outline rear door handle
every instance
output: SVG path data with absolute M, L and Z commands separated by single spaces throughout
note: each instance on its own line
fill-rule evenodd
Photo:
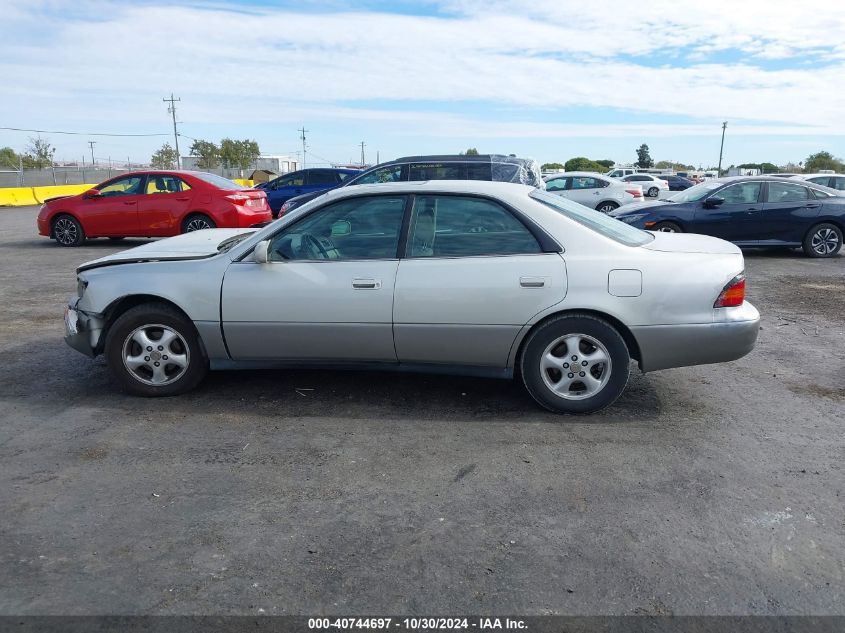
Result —
M 526 288 L 541 288 L 545 286 L 546 280 L 542 277 L 520 277 L 520 286 Z
M 352 287 L 358 289 L 379 289 L 381 286 L 381 280 L 371 279 L 352 279 Z

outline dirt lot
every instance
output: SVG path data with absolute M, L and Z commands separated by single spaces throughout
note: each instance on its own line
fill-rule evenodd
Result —
M 466 378 L 335 372 L 230 372 L 213 374 L 196 392 L 176 399 L 143 400 L 120 395 L 110 383 L 102 359 L 87 360 L 62 342 L 61 310 L 74 289 L 76 264 L 133 245 L 94 241 L 80 249 L 62 249 L 35 234 L 35 208 L 0 211 L 0 614 L 204 613 L 769 614 L 845 614 L 845 309 L 845 257 L 813 261 L 792 253 L 746 254 L 751 299 L 764 315 L 759 345 L 751 355 L 734 363 L 633 375 L 627 392 L 611 409 L 593 417 L 557 417 L 539 410 L 522 390 L 510 383 Z

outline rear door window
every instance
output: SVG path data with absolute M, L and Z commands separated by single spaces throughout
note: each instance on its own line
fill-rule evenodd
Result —
M 416 197 L 411 222 L 406 255 L 410 257 L 461 257 L 539 253 L 543 250 L 530 231 L 507 210 L 495 202 L 480 198 L 461 196 L 427 195 Z
M 151 175 L 147 177 L 146 194 L 155 194 L 178 193 L 183 191 L 187 191 L 191 188 L 182 179 L 171 175 L 163 175 L 159 176 Z
M 770 182 L 768 188 L 767 202 L 772 203 L 783 203 L 804 201 L 810 198 L 809 192 L 807 188 L 799 185 L 790 183 Z
M 605 186 L 604 182 L 592 177 L 582 177 L 578 176 L 572 178 L 571 190 L 601 188 Z
M 333 185 L 338 184 L 339 180 L 335 172 L 325 169 L 313 169 L 308 172 L 307 180 L 307 184 L 312 185 Z

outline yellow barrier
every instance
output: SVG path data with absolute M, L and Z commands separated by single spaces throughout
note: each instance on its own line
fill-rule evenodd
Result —
M 46 199 L 62 196 L 71 196 L 79 194 L 96 186 L 83 184 L 81 185 L 72 185 L 52 186 L 36 187 L 32 188 L 33 196 L 38 203 L 43 203 Z
M 34 196 L 32 188 L 26 187 L 20 188 L 0 188 L 0 206 L 21 206 L 34 205 L 38 203 Z
M 6 188 L 0 188 L 0 207 L 7 206 L 25 206 L 43 204 L 45 200 L 56 197 L 76 195 L 95 187 L 97 184 L 83 184 L 79 185 L 69 185 L 34 187 Z M 244 187 L 254 187 L 254 181 L 246 179 L 236 179 L 233 181 Z

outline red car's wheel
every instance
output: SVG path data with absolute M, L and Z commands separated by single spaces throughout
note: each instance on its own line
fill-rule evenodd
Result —
M 61 246 L 68 247 L 73 247 L 81 245 L 85 239 L 85 234 L 83 228 L 77 219 L 67 214 L 63 214 L 56 217 L 53 221 L 51 227 L 51 235 L 56 242 Z
M 181 232 L 185 233 L 199 230 L 216 228 L 216 223 L 207 216 L 203 214 L 191 214 L 182 222 Z

